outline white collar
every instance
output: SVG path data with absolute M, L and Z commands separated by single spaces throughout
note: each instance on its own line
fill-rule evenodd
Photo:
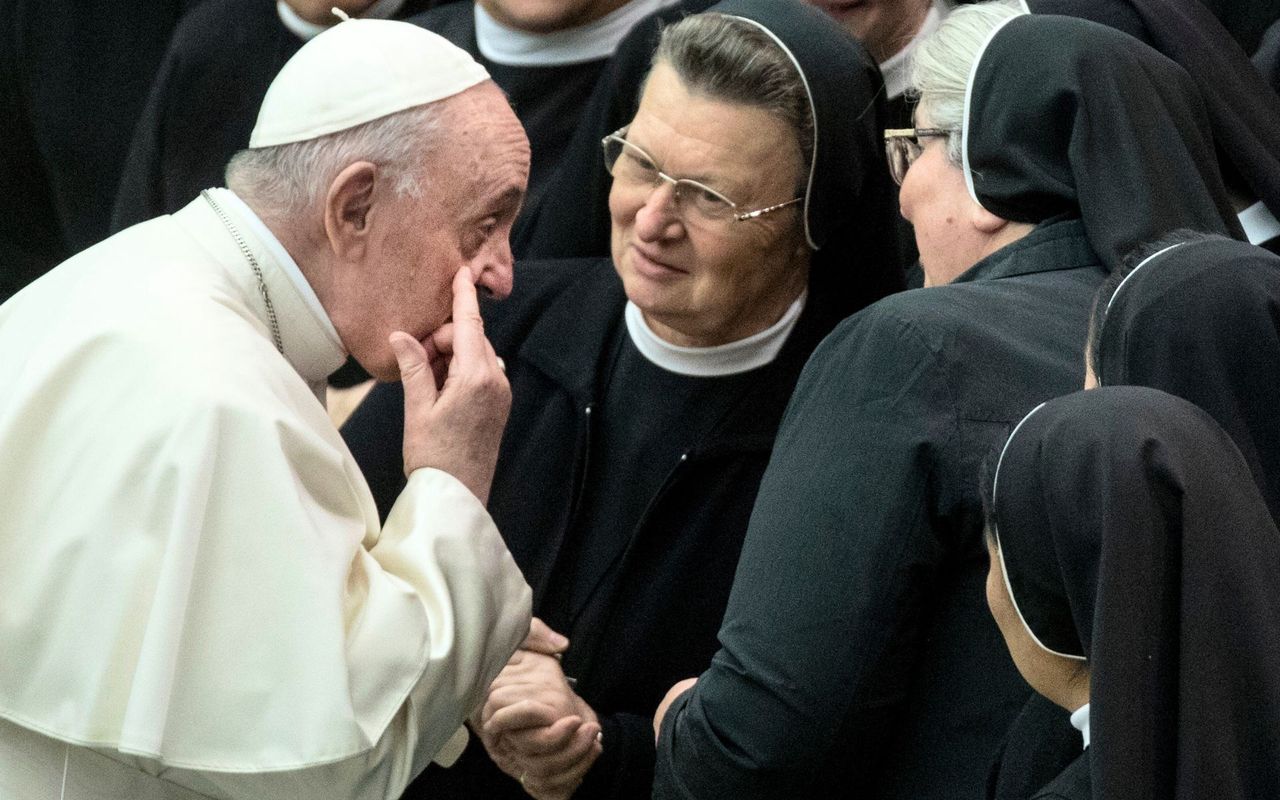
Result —
M 1090 704 L 1086 703 L 1070 715 L 1070 719 L 1071 725 L 1081 732 L 1083 740 L 1083 744 L 1086 749 L 1090 746 Z
M 280 330 L 286 357 L 319 396 L 324 380 L 343 363 L 347 354 L 339 336 L 318 298 L 296 262 L 257 214 L 230 189 L 212 188 L 209 192 L 221 207 L 243 224 L 249 234 L 262 245 L 270 262 L 278 266 L 301 302 L 289 304 L 271 287 L 274 304 L 280 317 Z M 275 283 L 271 275 L 265 275 L 267 284 Z M 293 311 L 294 304 L 302 307 Z M 317 333 L 322 338 L 315 341 Z
M 936 31 L 945 17 L 946 10 L 935 2 L 928 12 L 920 28 L 910 41 L 899 51 L 879 65 L 885 85 L 887 97 L 891 100 L 901 96 L 909 86 L 909 58 L 911 53 L 922 40 Z
M 630 339 L 643 356 L 658 367 L 677 374 L 698 377 L 720 377 L 746 372 L 771 363 L 777 356 L 796 324 L 807 299 L 806 289 L 791 305 L 778 321 L 768 328 L 741 340 L 721 345 L 706 347 L 675 346 L 657 336 L 644 318 L 640 309 L 628 300 L 624 315 Z
M 641 19 L 659 10 L 675 5 L 680 0 L 631 0 L 625 5 L 596 20 L 574 28 L 544 33 L 533 33 L 512 28 L 497 21 L 476 2 L 474 7 L 476 38 L 480 53 L 492 63 L 508 66 L 549 66 L 578 64 L 610 58 L 620 42 Z
M 282 24 L 290 31 L 304 41 L 308 41 L 328 29 L 329 26 L 321 25 L 304 19 L 284 0 L 277 0 L 277 11 Z M 367 9 L 358 15 L 359 18 L 374 19 L 388 19 L 397 13 L 405 0 L 377 0 Z
M 1280 236 L 1280 223 L 1263 202 L 1259 201 L 1240 212 L 1238 218 L 1248 240 L 1251 244 L 1258 245 Z

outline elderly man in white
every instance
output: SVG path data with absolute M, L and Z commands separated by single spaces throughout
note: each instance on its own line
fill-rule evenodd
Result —
M 522 199 L 529 167 L 527 139 L 501 93 L 472 58 L 433 34 L 405 23 L 354 19 L 314 39 L 285 66 L 265 98 L 251 143 L 228 167 L 228 189 L 208 190 L 178 213 L 135 226 L 66 262 L 0 307 L 0 691 L 0 796 L 8 800 L 152 800 L 158 798 L 393 798 L 433 758 L 447 762 L 466 740 L 459 726 L 529 630 L 530 592 L 484 508 L 511 393 L 480 326 L 474 284 L 502 296 L 512 280 L 507 234 Z M 405 380 L 407 487 L 383 528 L 359 470 L 324 412 L 322 385 L 350 352 L 378 378 Z M 525 643 L 549 651 L 564 645 L 546 633 Z

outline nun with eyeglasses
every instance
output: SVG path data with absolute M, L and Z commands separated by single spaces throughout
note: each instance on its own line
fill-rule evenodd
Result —
M 1045 786 L 1024 798 L 1074 800 L 1092 797 L 1237 800 L 1280 796 L 1280 595 L 1274 589 L 1280 566 L 1280 534 L 1235 443 L 1205 411 L 1180 398 L 1147 387 L 1106 387 L 1053 400 L 1029 414 L 1006 442 L 987 490 L 989 569 L 985 595 L 1015 664 L 1034 690 L 1068 712 L 1078 733 L 1075 760 Z
M 561 659 L 519 652 L 499 677 L 472 723 L 478 739 L 452 769 L 427 771 L 405 798 L 649 798 L 654 760 L 652 715 L 669 685 L 709 664 L 753 503 L 787 402 L 809 354 L 841 318 L 901 287 L 890 176 L 881 154 L 883 86 L 874 62 L 831 18 L 798 0 L 728 0 L 665 29 L 636 113 L 629 124 L 605 137 L 595 155 L 611 172 L 612 258 L 516 264 L 512 296 L 482 309 L 487 334 L 505 362 L 514 400 L 487 506 L 534 592 L 534 614 L 569 640 Z M 377 387 L 342 431 L 380 501 L 390 500 L 403 482 L 398 428 L 404 411 L 397 385 Z

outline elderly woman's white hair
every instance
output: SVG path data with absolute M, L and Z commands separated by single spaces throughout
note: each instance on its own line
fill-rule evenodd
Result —
M 1022 3 L 996 1 L 967 6 L 954 10 L 934 33 L 919 44 L 912 53 L 907 96 L 918 101 L 918 109 L 926 115 L 931 127 L 953 131 L 947 142 L 947 156 L 956 167 L 962 164 L 962 137 L 958 136 L 963 127 L 966 94 L 976 61 L 995 31 L 1008 20 L 1028 13 Z

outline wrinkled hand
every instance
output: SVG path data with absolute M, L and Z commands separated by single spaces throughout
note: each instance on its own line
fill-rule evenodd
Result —
M 570 687 L 556 657 L 520 649 L 491 686 L 489 696 L 481 711 L 477 731 L 483 744 L 499 768 L 519 781 L 529 794 L 538 800 L 565 800 L 571 796 L 602 751 L 598 736 L 601 730 L 596 714 Z
M 452 320 L 421 343 L 405 332 L 393 332 L 388 339 L 397 359 L 404 389 L 405 418 L 403 452 L 406 475 L 421 467 L 434 467 L 455 476 L 485 504 L 488 497 L 501 438 L 510 408 L 511 398 L 510 387 L 494 351 L 484 334 L 470 269 L 461 268 L 453 280 Z
M 655 737 L 655 743 L 660 737 L 660 733 L 663 720 L 670 707 L 679 696 L 694 686 L 698 680 L 696 677 L 683 680 L 673 685 L 660 703 L 656 710 L 653 722 L 653 726 Z

